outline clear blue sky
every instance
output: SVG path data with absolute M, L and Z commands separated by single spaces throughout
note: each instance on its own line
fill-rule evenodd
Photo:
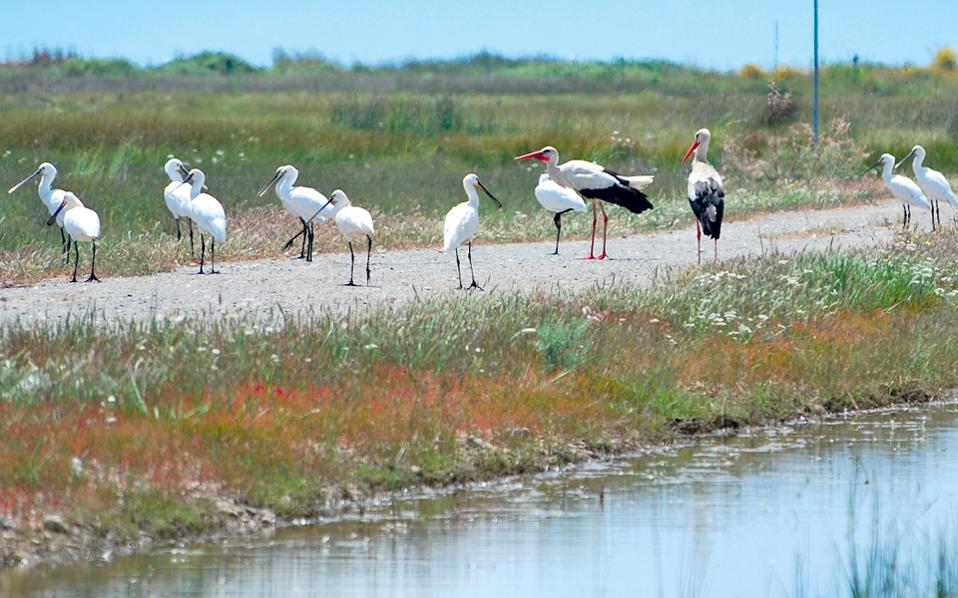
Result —
M 779 58 L 782 63 L 806 65 L 811 61 L 811 0 L 535 0 L 425 0 L 414 2 L 367 0 L 249 2 L 244 0 L 171 0 L 160 1 L 115 0 L 6 0 L 0 25 L 0 49 L 8 58 L 38 46 L 74 48 L 84 55 L 102 57 L 123 56 L 140 63 L 162 63 L 175 55 L 208 49 L 230 51 L 256 63 L 268 65 L 273 48 L 280 46 L 290 50 L 316 50 L 341 62 L 379 62 L 415 57 L 454 57 L 484 49 L 509 55 L 547 54 L 565 58 L 656 57 L 717 68 L 735 68 L 746 62 L 773 63 L 773 26 L 779 22 Z M 938 45 L 958 46 L 958 3 L 954 0 L 821 0 L 822 56 L 825 61 L 843 61 L 858 53 L 863 59 L 892 63 L 926 64 Z

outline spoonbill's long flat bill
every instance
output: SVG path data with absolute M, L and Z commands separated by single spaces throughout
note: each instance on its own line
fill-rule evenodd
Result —
M 640 213 L 654 207 L 642 190 L 653 182 L 654 177 L 645 175 L 635 176 L 622 175 L 595 163 L 582 160 L 571 160 L 560 165 L 558 152 L 554 147 L 546 146 L 540 150 L 515 157 L 516 160 L 536 159 L 546 163 L 547 172 L 552 180 L 561 186 L 572 189 L 593 202 L 592 243 L 589 254 L 585 259 L 603 259 L 608 257 L 606 250 L 607 225 L 608 219 L 604 206 L 599 201 L 612 203 L 623 207 L 634 213 Z M 597 222 L 597 207 L 601 207 L 603 218 L 603 244 L 602 253 L 598 256 L 594 256 L 595 233 Z
M 935 211 L 939 226 L 941 225 L 939 200 L 946 200 L 953 209 L 958 209 L 958 201 L 946 177 L 940 172 L 924 166 L 923 162 L 926 156 L 926 150 L 920 145 L 915 145 L 909 153 L 897 163 L 896 167 L 906 161 L 908 157 L 915 155 L 912 165 L 918 186 L 928 199 L 934 202 Z
M 534 192 L 537 200 L 544 209 L 554 214 L 554 223 L 557 229 L 556 246 L 553 255 L 558 255 L 559 242 L 561 234 L 561 216 L 569 212 L 587 212 L 587 206 L 578 193 L 571 189 L 560 185 L 551 180 L 548 174 L 544 173 L 540 175 L 539 182 Z
M 283 250 L 289 249 L 297 237 L 303 236 L 300 258 L 312 262 L 314 237 L 313 222 L 323 223 L 326 219 L 324 215 L 319 213 L 328 203 L 327 198 L 314 188 L 294 185 L 299 175 L 299 171 L 293 165 L 285 165 L 277 168 L 272 179 L 259 191 L 260 198 L 268 191 L 269 187 L 275 183 L 275 191 L 283 206 L 287 211 L 300 219 L 303 227 L 299 234 L 295 235 L 284 245 Z
M 720 237 L 724 210 L 724 201 L 725 193 L 722 178 L 715 168 L 706 160 L 711 137 L 710 130 L 703 128 L 696 132 L 693 143 L 682 159 L 683 163 L 694 155 L 692 166 L 688 179 L 687 194 L 689 202 L 697 223 L 697 251 L 698 263 L 701 263 L 701 238 L 703 233 L 714 240 L 714 255 L 717 260 L 717 243 Z
M 43 161 L 33 173 L 9 189 L 7 193 L 12 194 L 32 180 L 39 176 L 38 193 L 41 200 L 51 215 L 59 208 L 67 192 L 61 189 L 56 189 L 52 187 L 54 179 L 57 175 L 57 168 L 51 163 Z M 61 211 L 61 215 L 57 216 L 56 221 L 61 233 L 61 250 L 65 255 L 65 264 L 69 261 L 70 242 L 65 235 L 63 228 L 63 216 Z
M 164 197 L 166 205 L 174 219 L 178 242 L 182 237 L 180 224 L 181 218 L 188 222 L 191 257 L 195 257 L 192 222 L 189 217 L 190 189 L 181 184 L 189 171 L 180 159 L 172 158 L 166 162 L 164 169 L 171 182 L 164 188 Z
M 225 242 L 227 224 L 225 212 L 221 203 L 214 197 L 207 193 L 203 193 L 206 177 L 201 170 L 195 168 L 190 170 L 181 185 L 191 185 L 190 192 L 189 217 L 196 224 L 200 231 L 201 243 L 201 254 L 199 274 L 204 274 L 205 250 L 205 235 L 209 233 L 211 237 L 210 250 L 211 257 L 210 274 L 220 273 L 215 269 L 215 241 Z
M 352 243 L 352 237 L 358 235 L 366 236 L 367 242 L 366 283 L 368 287 L 370 279 L 370 262 L 372 239 L 374 232 L 374 225 L 370 213 L 365 209 L 352 205 L 347 195 L 341 190 L 334 190 L 329 199 L 316 214 L 317 216 L 328 204 L 333 204 L 335 214 L 334 219 L 338 229 L 345 238 L 347 242 L 351 257 L 350 278 L 346 286 L 356 286 L 353 279 L 353 275 L 355 258 Z
M 929 210 L 932 214 L 932 230 L 935 230 L 935 217 L 930 203 L 917 184 L 903 175 L 894 175 L 892 171 L 895 165 L 895 158 L 890 154 L 886 153 L 881 155 L 878 161 L 867 169 L 865 173 L 881 165 L 883 166 L 881 175 L 887 187 L 894 197 L 903 203 L 903 227 L 907 227 L 910 221 L 911 213 L 911 206 Z
M 469 200 L 455 206 L 447 213 L 444 223 L 444 238 L 443 251 L 454 250 L 456 255 L 457 271 L 459 282 L 459 289 L 463 289 L 460 262 L 458 250 L 464 242 L 468 247 L 468 257 L 472 281 L 468 289 L 484 290 L 476 283 L 471 256 L 471 249 L 472 243 L 479 229 L 479 196 L 477 190 L 481 189 L 498 208 L 502 208 L 501 202 L 490 193 L 480 181 L 478 175 L 470 173 L 463 178 L 463 187 Z
M 84 206 L 77 196 L 70 192 L 65 192 L 60 204 L 54 211 L 47 222 L 48 226 L 52 225 L 62 214 L 62 227 L 73 241 L 75 256 L 74 270 L 71 282 L 77 282 L 77 274 L 79 258 L 79 249 L 78 242 L 90 242 L 92 247 L 91 267 L 90 274 L 85 282 L 100 281 L 95 274 L 96 242 L 100 235 L 100 221 L 96 212 Z

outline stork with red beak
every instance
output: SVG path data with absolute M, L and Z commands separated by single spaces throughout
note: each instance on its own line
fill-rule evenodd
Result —
M 545 163 L 549 177 L 557 184 L 575 191 L 585 198 L 592 200 L 593 208 L 592 241 L 589 255 L 583 259 L 603 259 L 608 257 L 606 250 L 607 216 L 603 202 L 609 202 L 623 207 L 634 213 L 640 213 L 654 207 L 642 190 L 653 182 L 654 176 L 624 176 L 595 163 L 582 160 L 571 160 L 560 165 L 558 151 L 549 145 L 540 150 L 516 157 L 516 160 L 536 159 Z M 604 223 L 602 253 L 598 256 L 594 256 L 595 234 L 597 223 L 597 211 L 601 208 Z
M 715 256 L 717 260 L 717 242 L 720 238 L 724 207 L 725 192 L 721 176 L 707 160 L 707 154 L 711 137 L 710 131 L 704 127 L 696 132 L 693 143 L 682 159 L 683 164 L 694 154 L 687 190 L 689 203 L 697 221 L 697 250 L 698 262 L 701 263 L 701 239 L 703 232 L 715 241 Z

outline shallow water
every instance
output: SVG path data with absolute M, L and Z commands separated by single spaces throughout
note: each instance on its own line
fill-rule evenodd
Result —
M 286 529 L 272 536 L 164 551 L 158 554 L 117 559 L 110 563 L 41 568 L 11 573 L 0 585 L 16 595 L 79 596 L 131 595 L 247 596 L 761 596 L 834 595 L 846 593 L 850 545 L 867 549 L 876 533 L 895 540 L 902 562 L 933 562 L 943 530 L 958 530 L 958 406 L 951 404 L 865 415 L 705 441 L 696 446 L 645 457 L 584 466 L 573 471 L 494 484 L 438 498 L 400 498 L 389 508 L 332 524 Z

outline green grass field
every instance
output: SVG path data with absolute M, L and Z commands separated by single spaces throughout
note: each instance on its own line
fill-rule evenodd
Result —
M 223 525 L 210 500 L 223 496 L 275 511 L 281 519 L 322 514 L 330 500 L 420 484 L 440 484 L 529 471 L 721 426 L 768 423 L 790 416 L 926 399 L 958 384 L 953 365 L 958 358 L 958 236 L 945 234 L 900 239 L 879 251 L 722 262 L 664 281 L 652 290 L 624 287 L 581 295 L 458 297 L 354 314 L 268 322 L 262 318 L 120 324 L 105 330 L 88 321 L 0 329 L 0 512 L 30 522 L 45 511 L 59 512 L 100 538 L 185 537 Z M 232 224 L 225 260 L 274 255 L 295 225 L 272 196 L 255 197 L 279 163 L 299 166 L 302 182 L 328 193 L 339 186 L 377 217 L 378 245 L 389 249 L 439 243 L 442 213 L 462 199 L 461 176 L 475 170 L 507 209 L 483 214 L 485 240 L 552 239 L 552 219 L 541 213 L 531 193 L 539 172 L 512 156 L 552 143 L 566 157 L 592 158 L 626 173 L 656 173 L 653 212 L 633 217 L 616 210 L 610 223 L 619 232 L 689 224 L 681 157 L 699 126 L 714 130 L 713 160 L 727 177 L 729 215 L 863 201 L 881 192 L 875 180 L 860 177 L 868 159 L 886 150 L 901 155 L 919 141 L 929 150 L 929 164 L 948 172 L 957 170 L 958 80 L 952 71 L 835 66 L 825 69 L 823 138 L 816 148 L 806 126 L 809 77 L 789 68 L 770 75 L 791 101 L 770 108 L 763 76 L 713 73 L 662 63 L 567 64 L 541 60 L 509 61 L 483 55 L 470 60 L 376 68 L 294 64 L 258 71 L 216 61 L 211 73 L 189 61 L 158 69 L 71 59 L 44 66 L 0 66 L 0 180 L 10 187 L 48 159 L 60 168 L 59 186 L 74 190 L 103 217 L 100 276 L 146 273 L 186 262 L 185 247 L 174 245 L 162 195 L 165 159 L 172 154 L 206 170 L 211 193 L 223 200 Z M 0 280 L 11 284 L 60 274 L 56 236 L 34 191 L 28 188 L 0 202 Z M 569 234 L 586 234 L 587 218 L 569 219 Z M 319 247 L 342 249 L 326 226 Z M 0 564 L 19 557 L 0 551 Z
M 506 241 L 549 238 L 552 224 L 532 197 L 539 167 L 511 160 L 516 155 L 552 143 L 565 158 L 590 158 L 627 173 L 656 173 L 657 181 L 650 193 L 657 210 L 637 217 L 617 212 L 611 222 L 618 233 L 688 223 L 681 158 L 695 129 L 708 125 L 714 134 L 712 158 L 727 177 L 730 214 L 862 200 L 877 188 L 859 177 L 867 158 L 887 150 L 901 156 L 917 141 L 929 150 L 929 163 L 947 172 L 958 169 L 958 152 L 949 139 L 958 126 L 958 77 L 943 70 L 832 66 L 824 71 L 823 151 L 813 151 L 807 129 L 809 77 L 791 68 L 770 75 L 792 102 L 787 110 L 770 110 L 767 80 L 760 76 L 713 73 L 665 63 L 562 63 L 539 60 L 508 60 L 480 55 L 469 60 L 375 68 L 293 64 L 266 70 L 197 73 L 194 65 L 147 70 L 76 59 L 48 67 L 0 66 L 0 180 L 10 187 L 46 159 L 59 166 L 58 186 L 76 191 L 103 220 L 102 267 L 107 276 L 168 269 L 186 256 L 169 241 L 173 226 L 162 200 L 164 160 L 173 154 L 207 171 L 211 192 L 222 200 L 232 221 L 230 241 L 222 249 L 224 260 L 274 255 L 295 223 L 280 212 L 274 195 L 257 199 L 256 192 L 279 164 L 292 163 L 300 169 L 302 182 L 328 193 L 339 187 L 376 215 L 383 247 L 395 248 L 438 243 L 444 210 L 462 199 L 461 176 L 475 170 L 506 203 L 506 211 L 489 217 L 485 238 Z M 46 217 L 34 191 L 27 188 L 0 204 L 0 280 L 20 282 L 57 273 L 55 231 L 42 226 Z M 586 234 L 586 218 L 568 219 L 569 235 Z M 320 250 L 335 246 L 333 234 L 321 237 Z

